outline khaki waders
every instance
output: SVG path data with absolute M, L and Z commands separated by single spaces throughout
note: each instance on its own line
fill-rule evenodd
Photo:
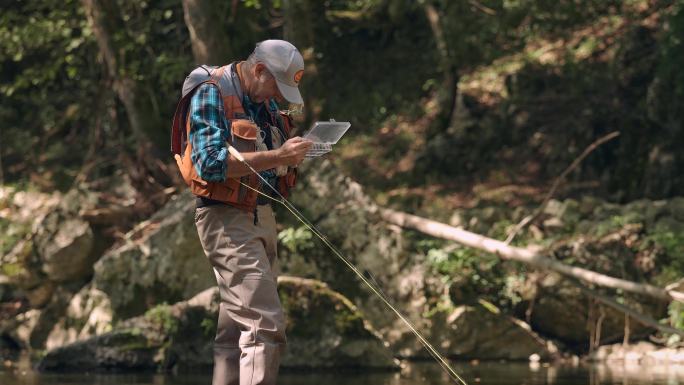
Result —
M 195 221 L 201 243 L 215 273 L 221 298 L 217 329 L 214 345 L 214 368 L 212 385 L 275 385 L 281 354 L 286 344 L 284 316 L 277 292 L 275 267 L 277 238 L 275 218 L 270 205 L 258 205 L 256 225 L 254 214 L 228 205 L 219 204 L 196 208 Z

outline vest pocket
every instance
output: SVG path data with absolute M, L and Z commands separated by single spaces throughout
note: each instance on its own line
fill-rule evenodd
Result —
M 201 196 L 210 197 L 210 187 L 208 183 L 198 177 L 191 177 L 190 181 L 189 186 L 193 195 Z
M 238 202 L 238 193 L 240 185 L 235 179 L 229 178 L 225 182 L 221 183 L 213 183 L 212 185 L 213 189 L 211 198 L 217 200 L 225 202 Z

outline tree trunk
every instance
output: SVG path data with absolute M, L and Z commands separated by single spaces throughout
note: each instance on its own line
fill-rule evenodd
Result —
M 0 142 L 0 186 L 3 185 L 4 185 L 4 175 L 2 161 L 2 146 Z M 2 129 L 0 127 L 0 137 L 2 137 L 2 132 L 1 134 Z
M 455 241 L 464 245 L 494 254 L 502 258 L 521 262 L 541 269 L 555 271 L 563 275 L 570 277 L 592 284 L 605 287 L 648 296 L 665 301 L 677 300 L 684 303 L 684 293 L 669 289 L 664 289 L 647 284 L 642 284 L 608 276 L 575 266 L 570 266 L 543 256 L 529 249 L 518 248 L 507 245 L 503 242 L 441 223 L 409 214 L 387 209 L 383 209 L 379 212 L 383 219 L 390 223 L 420 231 L 426 234 L 440 238 Z
M 149 98 L 141 97 L 140 87 L 127 75 L 122 63 L 118 59 L 117 54 L 118 48 L 112 38 L 115 31 L 121 28 L 120 13 L 115 2 L 98 0 L 81 0 L 89 23 L 93 31 L 102 55 L 108 75 L 112 82 L 113 89 L 124 106 L 128 117 L 129 124 L 137 142 L 143 144 L 151 141 L 155 144 L 154 148 L 159 149 L 169 141 L 160 118 L 152 113 L 153 109 Z
M 224 27 L 224 22 L 221 18 L 221 12 L 218 12 L 218 4 L 211 0 L 183 0 L 184 19 L 190 35 L 193 54 L 196 64 L 223 65 L 232 59 L 232 50 L 230 45 L 230 41 Z
M 442 25 L 441 16 L 433 4 L 426 2 L 423 8 L 433 34 L 439 57 L 439 66 L 443 76 L 441 88 L 438 95 L 440 112 L 437 130 L 441 130 L 453 125 L 454 113 L 457 107 L 457 95 L 458 77 L 455 64 L 454 65 L 447 40 L 444 35 L 444 31 Z

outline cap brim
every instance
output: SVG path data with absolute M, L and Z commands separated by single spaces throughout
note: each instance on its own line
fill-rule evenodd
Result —
M 284 83 L 276 79 L 276 83 L 280 92 L 285 99 L 290 103 L 297 104 L 303 104 L 303 100 L 301 95 L 297 87 L 291 86 Z

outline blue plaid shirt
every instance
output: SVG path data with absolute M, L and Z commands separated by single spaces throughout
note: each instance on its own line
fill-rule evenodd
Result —
M 225 142 L 230 138 L 230 123 L 225 117 L 223 104 L 217 87 L 212 84 L 203 84 L 197 89 L 190 102 L 190 127 L 189 140 L 192 146 L 191 159 L 198 175 L 205 181 L 218 182 L 225 181 L 226 177 L 228 150 Z M 253 121 L 260 122 L 265 115 L 262 110 L 266 105 L 253 103 L 246 97 L 243 103 L 245 111 Z M 277 178 L 273 169 L 259 172 L 272 186 L 277 186 Z M 270 100 L 268 106 L 272 114 L 278 108 L 274 101 Z M 267 187 L 262 186 L 266 193 L 273 194 Z M 268 142 L 268 148 L 272 148 L 272 144 Z
M 223 104 L 217 87 L 212 84 L 203 84 L 197 89 L 190 102 L 190 127 L 189 140 L 192 146 L 191 158 L 197 173 L 204 181 L 221 182 L 226 180 L 227 160 L 228 153 L 226 143 L 230 136 L 229 125 L 225 117 Z

